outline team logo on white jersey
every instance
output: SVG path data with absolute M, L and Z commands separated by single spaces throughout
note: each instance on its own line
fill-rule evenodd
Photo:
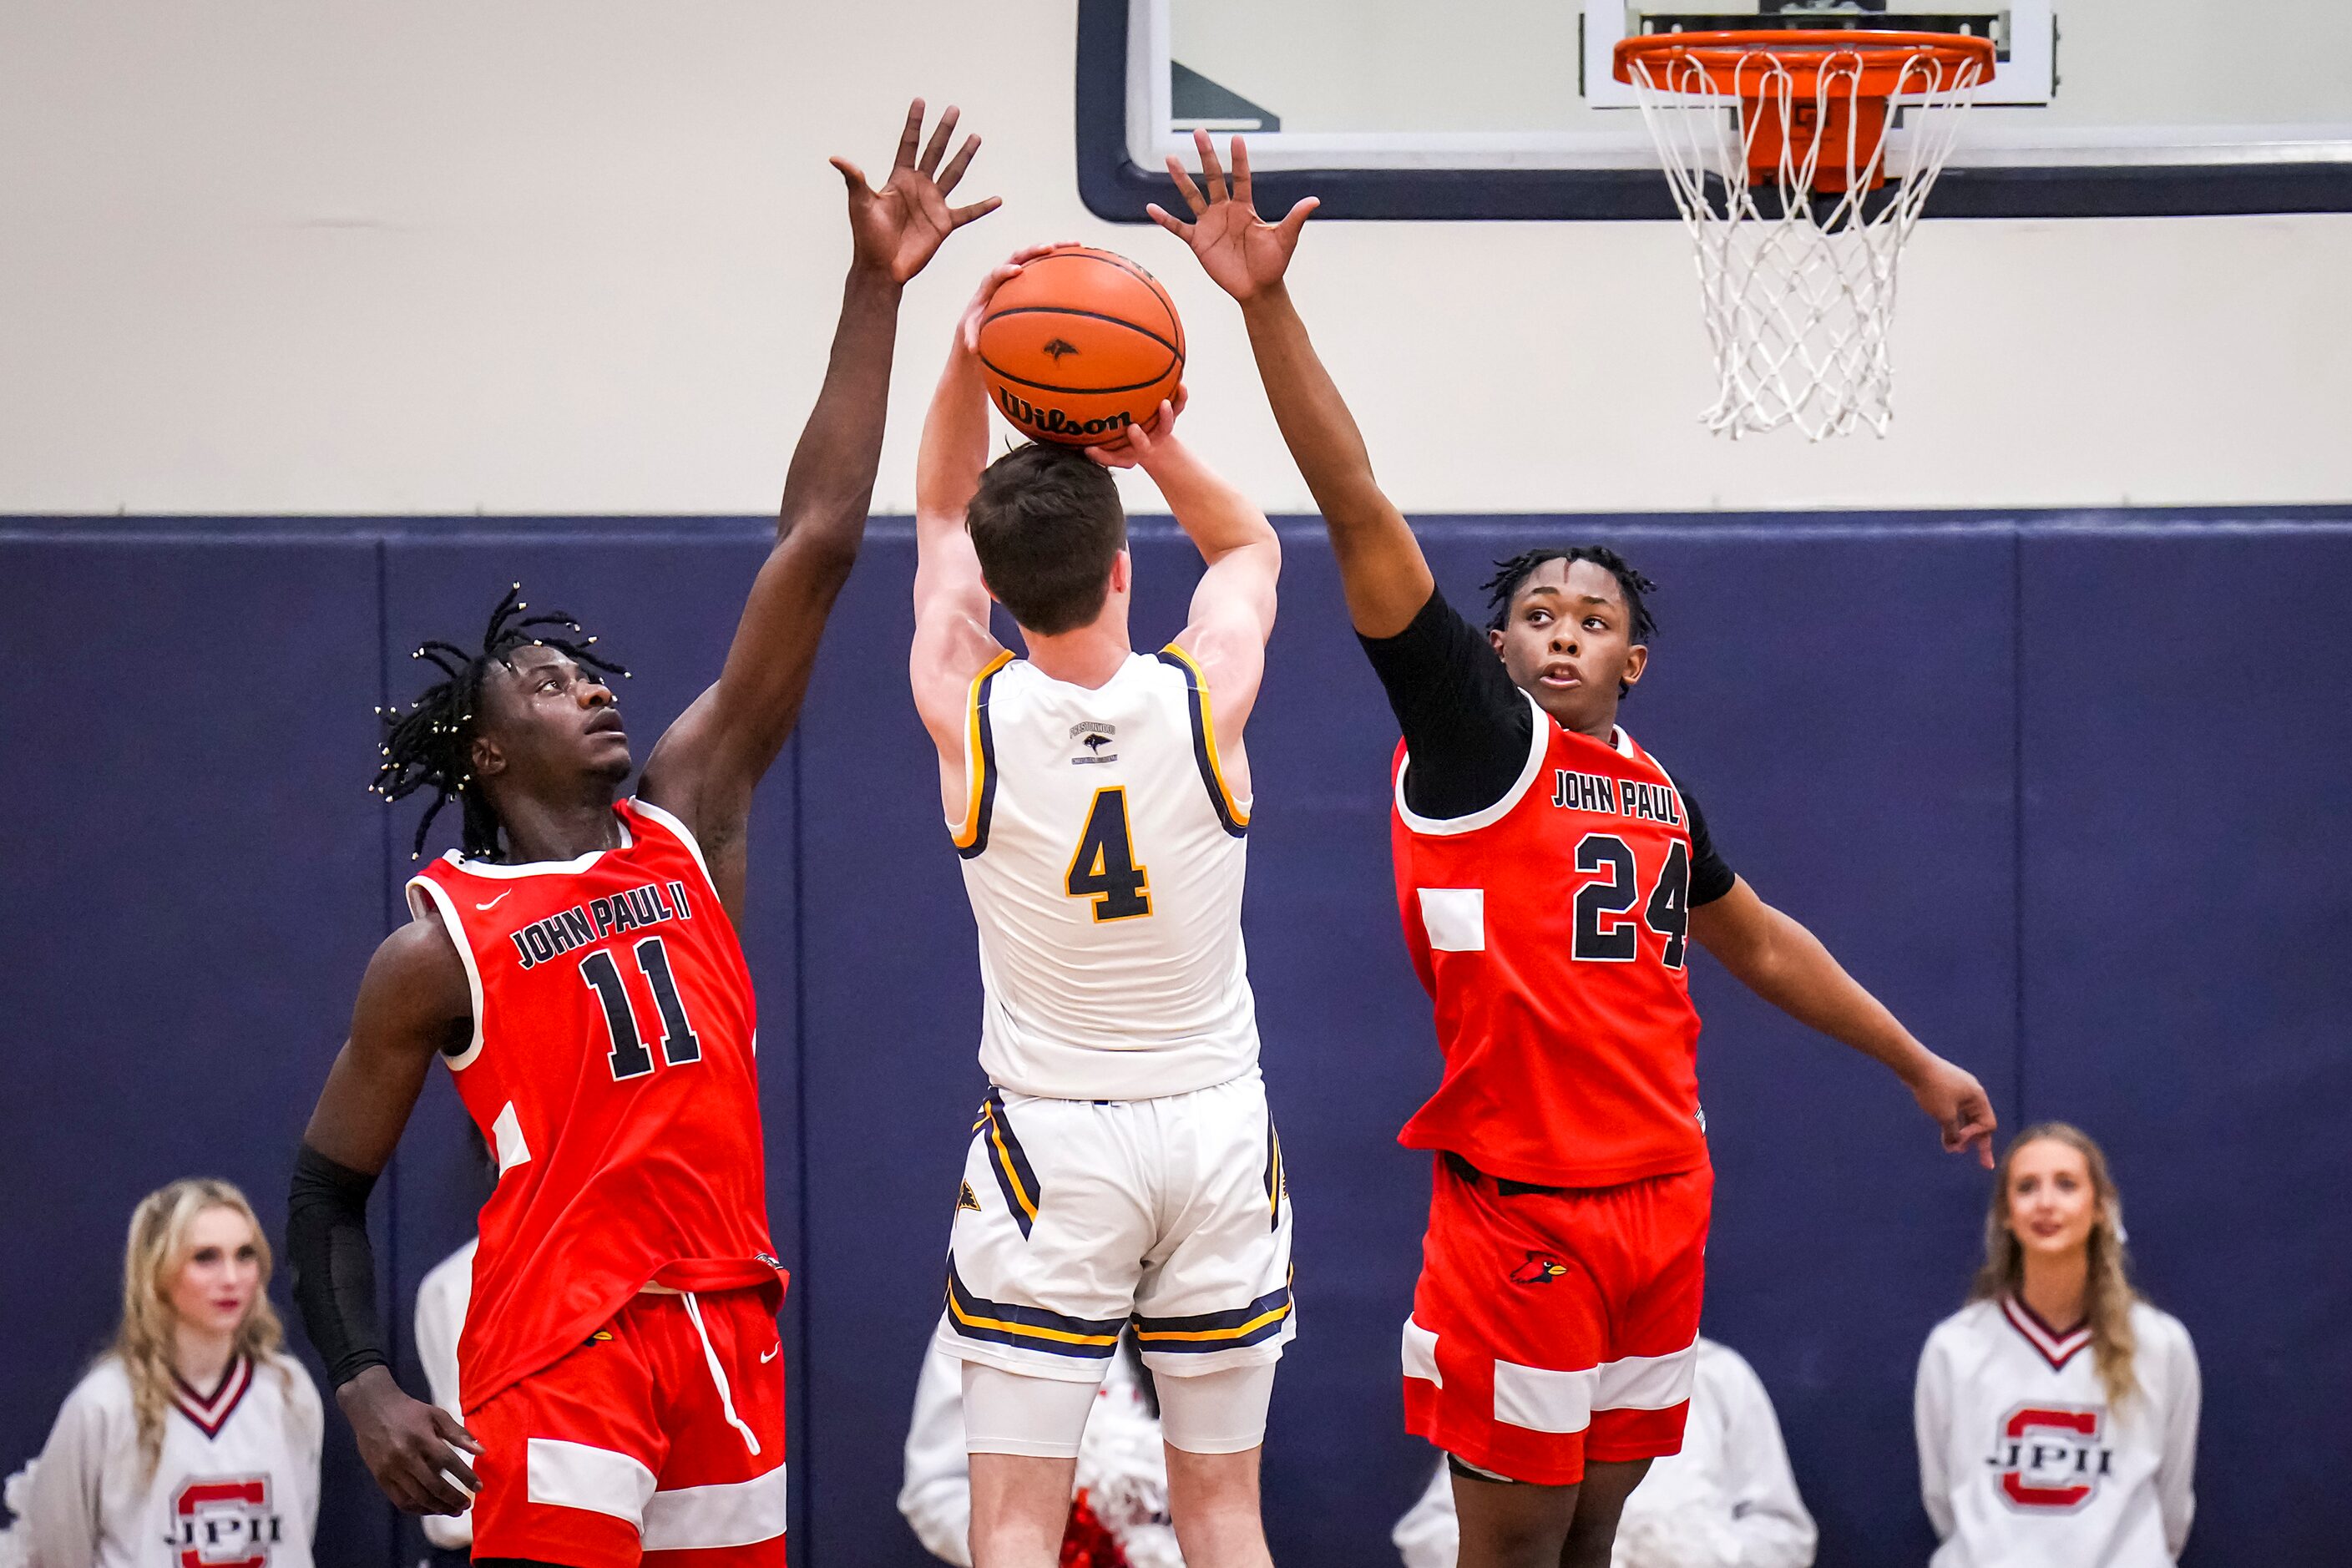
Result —
M 1073 765 L 1093 765 L 1118 762 L 1115 725 L 1092 721 L 1082 721 L 1070 727 L 1069 739 L 1076 750 L 1070 759 Z
M 178 1568 L 268 1568 L 273 1548 L 282 1541 L 283 1520 L 272 1506 L 270 1479 L 266 1476 L 192 1479 L 183 1484 L 174 1499 L 167 1544 L 175 1551 Z
M 2104 1412 L 2095 1408 L 2028 1405 L 2015 1408 L 2004 1419 L 1987 1463 L 1995 1472 L 2002 1497 L 2013 1508 L 2040 1511 L 2072 1511 L 2082 1508 L 2094 1496 L 2102 1479 L 2111 1473 L 2115 1452 L 2103 1441 Z

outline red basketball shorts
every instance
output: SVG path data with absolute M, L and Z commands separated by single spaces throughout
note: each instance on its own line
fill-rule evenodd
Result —
M 690 1568 L 781 1568 L 785 1562 L 785 1389 L 773 1289 L 750 1288 L 698 1295 L 640 1292 L 581 1347 L 488 1400 L 467 1419 L 485 1449 L 472 1463 L 484 1487 L 472 1510 L 478 1558 L 530 1558 L 579 1568 L 634 1568 L 640 1563 Z
M 1679 1451 L 1694 1372 L 1713 1179 L 1710 1167 L 1610 1187 L 1584 1189 L 1532 1188 L 1484 1176 L 1453 1155 L 1437 1156 L 1423 1263 L 1402 1343 L 1407 1427 L 1469 1466 L 1518 1481 L 1559 1485 L 1580 1482 L 1587 1458 L 1607 1462 L 1660 1457 Z

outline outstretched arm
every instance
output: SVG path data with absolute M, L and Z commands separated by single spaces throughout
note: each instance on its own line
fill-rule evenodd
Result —
M 287 1243 L 295 1298 L 313 1343 L 324 1357 L 337 1402 L 352 1424 L 364 1462 L 390 1500 L 410 1513 L 460 1514 L 471 1501 L 455 1482 L 478 1491 L 479 1483 L 457 1450 L 478 1454 L 480 1446 L 454 1415 L 404 1394 L 392 1377 L 374 1310 L 374 1264 L 364 1220 L 368 1194 L 394 1151 L 436 1054 L 465 1040 L 472 1026 L 471 1000 L 461 960 L 438 922 L 416 921 L 394 932 L 378 948 L 362 980 L 349 1037 L 338 1054 L 304 1135 L 289 1198 Z
M 975 676 L 1003 650 L 990 627 L 991 601 L 966 525 L 966 512 L 988 462 L 989 407 L 977 352 L 978 327 L 995 288 L 1017 274 L 1024 262 L 1053 247 L 1042 245 L 1022 250 L 985 276 L 960 320 L 924 425 L 918 458 L 916 511 L 918 559 L 914 587 L 915 628 L 908 671 L 918 711 L 939 750 L 943 807 L 951 819 L 964 809 L 964 720 L 969 688 Z
M 878 193 L 854 164 L 833 159 L 846 185 L 854 253 L 826 375 L 788 469 L 774 545 L 755 579 L 719 678 L 666 733 L 646 766 L 642 793 L 682 818 L 699 838 L 722 900 L 740 924 L 745 857 L 743 837 L 752 789 L 775 759 L 798 717 L 826 616 L 856 557 L 879 458 L 900 293 L 951 231 L 995 208 L 995 197 L 953 209 L 944 199 L 961 180 L 980 142 L 972 135 L 942 164 L 959 114 L 951 107 L 922 146 L 923 102 L 910 107 L 890 176 Z
M 1404 631 L 1434 592 L 1433 580 L 1410 526 L 1375 481 L 1367 448 L 1344 400 L 1318 358 L 1286 288 L 1285 274 L 1301 231 L 1318 202 L 1307 197 L 1275 226 L 1260 221 L 1254 209 L 1246 145 L 1238 135 L 1232 142 L 1233 177 L 1229 186 L 1206 132 L 1195 132 L 1206 195 L 1171 156 L 1168 167 L 1194 220 L 1185 224 L 1155 205 L 1148 210 L 1157 222 L 1186 242 L 1209 275 L 1240 303 L 1266 394 L 1281 432 L 1328 525 L 1354 627 L 1366 637 L 1385 638 Z
M 1217 746 L 1235 792 L 1249 794 L 1241 738 L 1259 689 L 1265 664 L 1265 647 L 1274 626 L 1281 558 L 1279 539 L 1261 510 L 1216 473 L 1174 434 L 1186 395 L 1180 386 L 1174 403 L 1164 402 L 1149 426 L 1133 426 L 1120 441 L 1089 449 L 1095 459 L 1111 467 L 1139 466 L 1153 479 L 1176 519 L 1203 557 L 1205 569 L 1192 598 L 1189 620 L 1178 644 L 1199 666 L 1207 684 Z
M 1878 1000 L 1846 973 L 1818 938 L 1793 918 L 1763 902 L 1743 879 L 1737 879 L 1728 894 L 1690 910 L 1688 933 L 1750 989 L 1794 1018 L 1877 1060 L 1894 1071 L 1939 1128 L 1948 1152 L 1974 1149 L 1985 1168 L 1993 1166 L 1992 1140 L 1997 1122 L 1986 1092 L 1974 1076 L 1927 1049 Z

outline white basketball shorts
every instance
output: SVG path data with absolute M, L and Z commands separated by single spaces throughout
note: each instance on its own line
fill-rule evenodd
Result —
M 1292 1208 L 1262 1079 L 1255 1068 L 1241 1078 L 1198 1091 L 1137 1101 L 1050 1100 L 992 1089 L 979 1111 L 954 1216 L 940 1347 L 951 1356 L 1017 1373 L 1099 1383 L 1121 1330 L 1132 1321 L 1144 1361 L 1157 1375 L 1185 1376 L 1277 1359 L 1296 1330 L 1290 1282 Z

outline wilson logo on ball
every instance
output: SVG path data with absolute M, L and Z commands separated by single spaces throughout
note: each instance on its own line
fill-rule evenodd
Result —
M 977 347 L 989 393 L 1002 414 L 1026 435 L 1080 447 L 1116 441 L 1132 426 L 1150 424 L 1162 402 L 1173 399 L 1186 363 L 1183 330 L 1171 300 L 1149 272 L 1112 252 L 1066 245 L 1032 259 L 991 295 L 981 326 Z
M 1013 424 L 1049 438 L 1082 442 L 1088 437 L 1111 438 L 1132 423 L 1131 416 L 1124 409 L 1107 418 L 1100 417 L 1081 421 L 1070 419 L 1061 409 L 1035 406 L 1006 388 L 997 388 L 998 406 Z

